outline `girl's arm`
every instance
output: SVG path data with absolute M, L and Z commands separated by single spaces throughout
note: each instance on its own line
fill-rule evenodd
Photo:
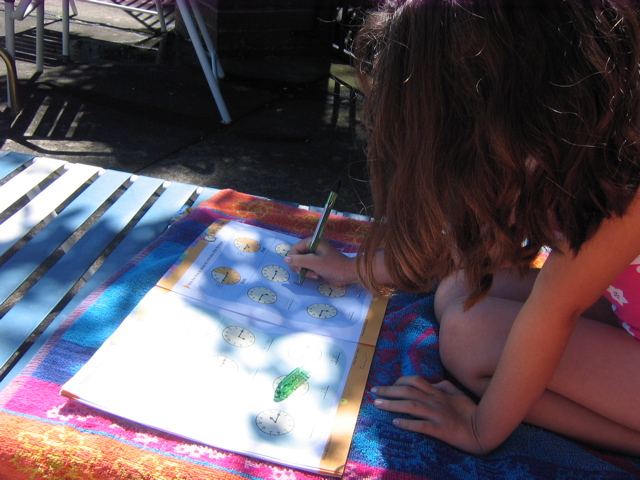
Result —
M 523 419 L 545 389 L 559 363 L 577 321 L 581 314 L 596 301 L 619 274 L 640 253 L 640 201 L 636 198 L 624 217 L 605 220 L 600 228 L 578 253 L 552 254 L 538 276 L 531 294 L 515 320 L 495 373 L 475 413 L 474 423 L 480 444 L 492 449 L 501 443 Z
M 388 399 L 376 402 L 381 409 L 412 414 L 421 420 L 398 420 L 399 427 L 422 432 L 434 436 L 472 453 L 485 453 L 500 445 L 524 418 L 548 385 L 561 358 L 580 314 L 597 300 L 616 277 L 640 252 L 640 201 L 636 198 L 623 218 L 605 220 L 600 228 L 578 253 L 552 254 L 538 276 L 531 294 L 516 317 L 494 374 L 478 406 L 449 387 L 425 385 L 422 381 L 419 386 L 428 400 L 417 402 L 409 396 L 406 381 L 395 387 L 378 387 L 377 394 Z

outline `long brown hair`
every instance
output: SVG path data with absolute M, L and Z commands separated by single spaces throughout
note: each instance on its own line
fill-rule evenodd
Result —
M 397 287 L 406 291 L 424 291 L 457 269 L 464 269 L 471 289 L 467 307 L 486 295 L 496 270 L 506 265 L 526 268 L 544 244 L 558 249 L 557 236 L 559 231 L 575 253 L 607 217 L 623 215 L 638 188 L 640 175 L 639 134 L 640 97 L 639 84 L 640 29 L 634 0 L 391 0 L 370 15 L 357 40 L 358 66 L 366 99 L 363 117 L 370 135 L 368 151 L 375 220 L 361 248 L 362 253 L 384 248 L 386 265 Z M 384 290 L 374 277 L 372 255 L 359 255 L 361 279 L 375 290 Z

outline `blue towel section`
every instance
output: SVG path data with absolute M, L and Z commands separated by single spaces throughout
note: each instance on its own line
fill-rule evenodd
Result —
M 185 219 L 177 223 L 164 234 L 159 241 L 150 246 L 137 264 L 131 268 L 119 274 L 118 278 L 105 290 L 86 312 L 76 319 L 63 336 L 63 340 L 87 347 L 97 349 L 114 331 L 145 295 L 180 257 L 188 246 L 197 238 L 208 225 L 195 221 Z
M 184 250 L 183 246 L 170 242 L 165 242 L 153 250 L 134 268 L 126 272 L 115 282 L 107 288 L 85 313 L 80 316 L 63 335 L 63 339 L 86 347 L 97 348 L 108 338 L 145 295 L 171 266 Z
M 66 383 L 80 368 L 82 364 L 78 364 L 78 358 L 90 358 L 95 353 L 96 349 L 63 340 L 59 340 L 55 349 L 50 350 L 47 354 L 47 362 L 39 364 L 32 374 L 33 377 L 46 382 L 50 382 L 59 385 Z
M 441 380 L 446 376 L 439 358 L 438 347 L 438 327 L 433 310 L 433 295 L 407 295 L 399 294 L 391 299 L 378 343 L 367 390 L 360 412 L 350 455 L 351 460 L 364 464 L 433 479 L 593 479 L 629 479 L 638 477 L 610 463 L 611 457 L 602 458 L 578 444 L 536 427 L 522 424 L 503 445 L 489 455 L 481 457 L 471 456 L 431 437 L 402 430 L 392 426 L 392 419 L 399 415 L 377 410 L 372 403 L 375 397 L 368 391 L 372 386 L 392 384 L 400 376 L 418 375 L 433 382 Z M 631 459 L 635 473 L 640 466 L 638 459 Z

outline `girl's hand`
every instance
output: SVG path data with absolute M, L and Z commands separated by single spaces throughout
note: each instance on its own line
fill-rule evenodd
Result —
M 358 282 L 356 273 L 355 258 L 348 257 L 337 250 L 330 243 L 324 239 L 321 240 L 315 253 L 307 253 L 312 238 L 307 238 L 293 245 L 289 253 L 283 260 L 296 272 L 299 272 L 302 267 L 308 269 L 307 277 L 313 279 L 317 279 L 321 277 L 332 285 L 338 286 L 342 286 Z
M 487 453 L 479 441 L 475 427 L 475 413 L 477 409 L 477 405 L 461 391 L 447 381 L 432 384 L 417 376 L 399 378 L 393 386 L 381 387 L 374 387 L 371 392 L 381 397 L 374 401 L 374 405 L 378 408 L 385 411 L 409 414 L 415 418 L 411 419 L 397 418 L 392 421 L 394 425 L 403 429 L 432 436 L 472 454 L 482 454 Z

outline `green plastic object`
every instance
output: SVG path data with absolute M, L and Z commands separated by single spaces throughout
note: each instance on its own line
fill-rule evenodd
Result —
M 290 396 L 290 395 L 310 378 L 310 373 L 302 367 L 296 367 L 293 371 L 283 378 L 276 388 L 274 395 L 274 401 L 279 402 L 284 400 Z

